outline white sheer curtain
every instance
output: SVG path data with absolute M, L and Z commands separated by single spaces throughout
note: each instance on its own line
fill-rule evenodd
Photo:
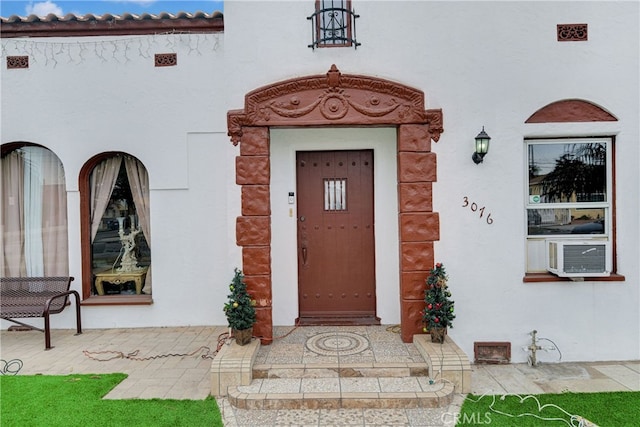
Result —
M 42 192 L 43 182 L 42 169 L 43 155 L 42 150 L 37 147 L 23 147 L 25 165 L 24 170 L 24 211 L 25 243 L 24 245 L 27 275 L 35 277 L 44 276 L 44 254 L 42 234 L 42 228 L 43 224 L 42 220 L 43 206 Z
M 125 158 L 125 164 L 130 187 L 139 220 L 139 224 L 149 246 L 151 245 L 150 236 L 150 229 L 149 190 L 149 184 L 147 171 L 141 163 L 134 158 L 127 156 Z
M 23 247 L 24 243 L 24 205 L 23 201 L 24 181 L 24 164 L 21 154 L 18 150 L 14 150 L 1 159 L 2 194 L 2 248 L 3 252 L 2 277 L 20 277 L 26 275 L 26 270 Z
M 93 170 L 90 177 L 91 197 L 91 241 L 93 242 L 95 238 L 105 211 L 108 206 L 114 186 L 117 180 L 118 175 L 122 160 L 122 157 L 118 155 L 107 159 L 97 165 Z
M 136 208 L 136 212 L 138 216 L 139 225 L 145 237 L 148 246 L 151 247 L 150 233 L 149 184 L 148 173 L 142 164 L 133 157 L 125 156 L 125 165 L 132 195 Z M 145 280 L 145 286 L 152 284 L 152 277 L 151 266 L 149 266 Z
M 67 219 L 66 188 L 63 168 L 58 158 L 51 151 L 43 150 L 41 169 L 43 178 L 42 197 L 42 239 L 44 270 L 44 276 L 67 276 L 69 268 L 68 251 L 68 230 Z
M 68 249 L 66 191 L 63 166 L 57 156 L 46 148 L 35 146 L 25 146 L 10 153 L 2 159 L 3 199 L 2 215 L 3 233 L 3 276 L 49 276 L 68 275 Z

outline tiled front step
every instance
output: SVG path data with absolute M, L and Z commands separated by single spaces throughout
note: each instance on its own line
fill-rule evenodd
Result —
M 446 406 L 451 403 L 454 393 L 454 387 L 450 383 L 442 382 L 429 385 L 426 377 L 421 385 L 416 378 L 366 378 L 359 387 L 353 380 L 364 380 L 361 378 L 351 378 L 347 379 L 337 379 L 321 384 L 309 382 L 305 385 L 305 379 L 272 379 L 254 380 L 250 386 L 234 386 L 228 388 L 228 399 L 233 406 L 243 409 L 329 409 L 352 408 L 384 409 L 403 408 L 433 408 Z M 419 390 L 421 391 L 390 391 L 388 390 Z
M 448 337 L 445 344 L 434 345 L 425 337 L 415 336 L 414 342 L 430 369 L 425 369 L 425 363 L 384 363 L 336 364 L 321 365 L 317 364 L 258 365 L 254 363 L 260 342 L 256 340 L 246 347 L 238 347 L 233 343 L 221 349 L 212 364 L 212 395 L 227 396 L 233 406 L 245 409 L 324 409 L 357 408 L 387 409 L 398 408 L 429 408 L 450 405 L 454 393 L 463 393 L 470 388 L 470 366 L 465 354 Z M 435 384 L 428 376 L 431 371 Z
M 454 385 L 455 393 L 471 393 L 471 367 L 467 356 L 455 343 L 450 337 L 446 336 L 444 343 L 433 343 L 428 335 L 414 335 L 413 343 L 426 361 L 433 379 L 446 381 Z
M 255 365 L 253 368 L 253 379 L 298 378 L 333 378 L 374 377 L 396 377 L 400 378 L 411 377 L 428 377 L 429 373 L 428 368 L 425 363 L 364 363 L 360 364 L 341 364 L 337 366 L 334 364 L 291 364 Z

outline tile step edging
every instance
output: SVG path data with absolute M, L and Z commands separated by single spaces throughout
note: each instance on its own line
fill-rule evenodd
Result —
M 245 393 L 240 391 L 236 385 L 228 388 L 228 399 L 231 405 L 240 409 L 330 409 L 353 408 L 382 409 L 407 408 L 434 408 L 448 406 L 452 401 L 454 394 L 454 385 L 443 381 L 441 390 L 426 392 L 349 392 L 339 393 L 335 392 L 291 393 Z
M 326 378 L 387 377 L 394 377 L 398 378 L 407 377 L 429 377 L 429 372 L 425 362 L 419 363 L 392 363 L 387 362 L 381 363 L 355 364 L 357 363 L 335 365 L 335 364 L 269 364 L 255 365 L 252 370 L 252 379 L 299 378 Z
M 432 342 L 428 334 L 414 335 L 413 343 L 424 358 L 428 366 L 428 371 L 434 380 L 447 382 L 453 385 L 456 393 L 466 394 L 471 392 L 471 365 L 467 356 L 462 350 L 450 337 L 446 336 L 444 343 L 436 343 Z

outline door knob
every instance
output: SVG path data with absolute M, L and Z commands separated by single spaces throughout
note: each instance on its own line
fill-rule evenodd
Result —
M 300 216 L 299 220 L 302 222 L 304 222 L 306 220 L 305 216 Z

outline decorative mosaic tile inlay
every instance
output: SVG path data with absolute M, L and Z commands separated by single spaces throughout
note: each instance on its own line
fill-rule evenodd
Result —
M 314 353 L 327 356 L 350 355 L 361 353 L 369 348 L 369 343 L 368 339 L 355 333 L 347 332 L 329 333 L 321 333 L 308 339 L 305 345 L 308 350 Z

